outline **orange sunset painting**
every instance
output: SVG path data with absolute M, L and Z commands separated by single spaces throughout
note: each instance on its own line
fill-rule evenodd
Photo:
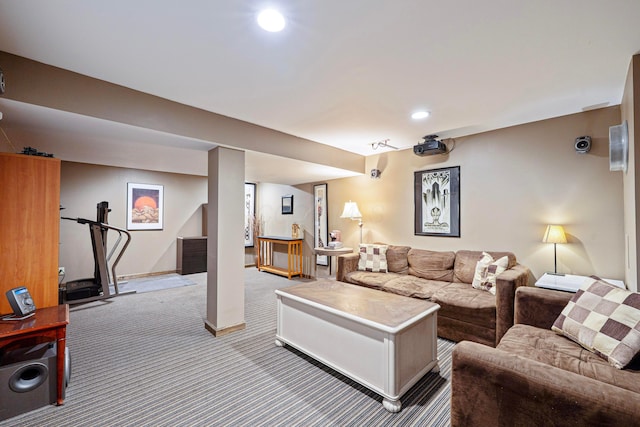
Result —
M 155 189 L 141 188 L 133 188 L 131 195 L 131 222 L 139 224 L 158 224 L 160 212 L 159 205 L 159 190 Z

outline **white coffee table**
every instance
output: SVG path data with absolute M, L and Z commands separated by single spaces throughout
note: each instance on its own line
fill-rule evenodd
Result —
M 300 284 L 277 290 L 277 321 L 276 346 L 290 345 L 377 393 L 383 396 L 383 405 L 389 412 L 398 412 L 401 408 L 400 398 L 423 376 L 430 371 L 439 372 L 437 354 L 437 312 L 440 306 L 430 302 L 330 280 Z

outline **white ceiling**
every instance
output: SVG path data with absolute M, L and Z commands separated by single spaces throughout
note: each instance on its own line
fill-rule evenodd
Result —
M 420 142 L 423 135 L 435 133 L 446 139 L 620 103 L 630 59 L 640 48 L 640 0 L 539 0 L 527 2 L 499 0 L 470 0 L 451 2 L 427 0 L 247 0 L 243 1 L 175 0 L 0 0 L 0 50 L 179 102 L 364 155 L 390 150 L 384 148 L 372 149 L 371 143 L 387 139 L 391 145 L 406 149 Z M 279 8 L 288 24 L 282 33 L 267 33 L 256 26 L 256 13 L 265 6 Z M 408 116 L 417 109 L 426 109 L 433 114 L 423 121 L 414 121 Z M 169 144 L 161 135 L 149 134 L 147 143 Z M 35 127 L 34 119 L 22 119 Z M 76 115 L 68 120 L 84 120 Z

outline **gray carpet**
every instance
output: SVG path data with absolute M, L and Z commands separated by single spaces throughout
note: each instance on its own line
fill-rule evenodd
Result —
M 73 362 L 73 372 L 64 407 L 48 406 L 4 421 L 0 426 L 367 426 L 449 426 L 450 358 L 453 343 L 439 339 L 440 373 L 429 373 L 402 398 L 403 410 L 393 415 L 381 406 L 381 397 L 289 347 L 281 348 L 274 345 L 276 322 L 276 298 L 272 290 L 299 282 L 247 268 L 245 273 L 247 329 L 217 339 L 204 329 L 206 273 L 187 276 L 198 285 L 124 296 L 72 308 L 67 340 Z

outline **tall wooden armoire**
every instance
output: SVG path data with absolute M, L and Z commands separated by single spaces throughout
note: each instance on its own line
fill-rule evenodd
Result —
M 60 217 L 60 159 L 18 154 L 0 153 L 0 315 L 13 312 L 5 295 L 7 290 L 21 286 L 27 286 L 37 308 L 41 308 L 58 305 L 58 264 Z

